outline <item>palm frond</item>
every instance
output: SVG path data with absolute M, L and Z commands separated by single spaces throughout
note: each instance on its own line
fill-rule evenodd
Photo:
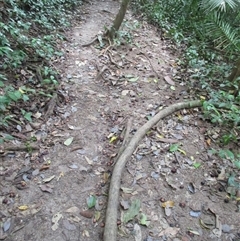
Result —
M 236 49 L 236 51 L 240 51 L 240 47 L 239 44 L 240 42 L 238 29 L 233 28 L 229 23 L 223 20 L 222 16 L 219 12 L 215 11 L 212 15 L 212 17 L 208 20 L 212 21 L 205 24 L 206 28 L 208 34 L 212 36 L 210 37 L 213 38 L 217 48 L 228 49 L 226 48 L 232 47 Z
M 214 10 L 218 10 L 222 12 L 225 12 L 228 6 L 229 7 L 232 9 L 235 9 L 239 4 L 239 0 L 202 0 L 201 3 L 202 8 L 207 12 L 213 11 Z

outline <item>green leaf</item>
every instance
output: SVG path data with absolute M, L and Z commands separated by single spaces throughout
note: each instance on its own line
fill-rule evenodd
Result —
M 196 163 L 193 163 L 193 165 L 195 168 L 199 168 L 201 165 L 202 164 L 198 162 L 194 162 Z
M 27 95 L 23 94 L 22 98 L 24 102 L 25 102 L 29 100 L 29 97 Z
M 170 147 L 169 151 L 172 152 L 174 152 L 178 150 L 179 146 L 179 144 L 172 144 Z
M 125 214 L 124 212 L 123 221 L 125 223 L 126 223 L 133 219 L 139 212 L 140 210 L 140 201 L 141 200 L 137 199 L 133 201 L 129 209 Z
M 95 206 L 96 202 L 96 196 L 92 195 L 87 198 L 87 202 L 88 208 L 91 208 Z
M 32 113 L 31 112 L 27 112 L 24 114 L 24 118 L 28 120 L 30 122 L 32 122 L 32 117 L 31 119 Z
M 17 90 L 15 91 L 8 92 L 8 96 L 14 101 L 18 101 L 21 97 L 21 95 L 22 95 L 20 91 Z
M 240 161 L 235 161 L 234 163 L 237 168 L 240 169 Z
M 64 143 L 64 145 L 69 146 L 72 142 L 74 138 L 75 137 L 71 137 L 67 139 Z
M 134 78 L 129 78 L 128 81 L 131 82 L 135 82 L 140 78 L 138 77 L 132 77 Z
M 235 187 L 236 185 L 235 178 L 235 174 L 231 174 L 229 178 L 228 179 L 228 186 L 232 186 Z
M 3 82 L 4 81 L 0 81 L 0 86 L 1 88 L 5 86 Z
M 14 137 L 8 134 L 3 138 L 6 140 L 14 140 Z
M 150 222 L 150 221 L 147 220 L 147 216 L 146 215 L 142 213 L 140 217 L 139 223 L 142 225 L 149 226 Z

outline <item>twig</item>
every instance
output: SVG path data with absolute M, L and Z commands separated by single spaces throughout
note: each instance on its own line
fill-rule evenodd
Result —
M 103 67 L 98 74 L 95 80 L 98 81 L 100 78 L 100 76 L 101 78 L 103 73 L 105 73 L 103 72 L 109 68 L 105 65 Z
M 153 72 L 155 73 L 157 78 L 160 79 L 160 76 L 159 75 L 153 66 L 150 59 L 149 58 L 145 53 L 141 52 L 139 54 L 144 56 L 146 59 L 147 57 L 147 59 L 149 62 Z
M 145 135 L 153 126 L 159 122 L 159 120 L 175 112 L 185 108 L 193 108 L 202 106 L 202 102 L 198 100 L 196 101 L 191 101 L 174 104 L 162 110 L 146 123 L 141 127 L 138 130 L 135 134 L 131 139 L 122 153 L 119 157 L 114 167 L 113 171 L 109 190 L 107 210 L 106 213 L 106 219 L 104 231 L 104 241 L 116 241 L 117 235 L 117 214 L 119 203 L 119 196 L 120 184 L 123 170 L 128 160 L 131 156 L 140 141 Z
M 91 45 L 97 40 L 98 40 L 98 37 L 96 37 L 90 42 L 82 45 L 82 47 L 87 47 Z
M 110 60 L 110 62 L 116 66 L 117 68 L 121 68 L 120 67 L 112 58 L 111 54 L 108 54 L 108 56 Z

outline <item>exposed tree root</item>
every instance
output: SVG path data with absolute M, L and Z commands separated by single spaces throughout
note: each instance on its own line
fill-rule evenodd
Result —
M 191 101 L 174 104 L 162 110 L 156 115 L 141 127 L 139 129 L 132 138 L 124 150 L 120 155 L 114 167 L 109 190 L 107 210 L 106 213 L 106 219 L 104 233 L 104 241 L 116 241 L 117 235 L 117 213 L 119 205 L 119 194 L 120 184 L 122 173 L 126 163 L 131 156 L 140 141 L 151 128 L 156 124 L 163 118 L 179 110 L 186 108 L 191 108 L 198 107 L 202 106 L 202 102 L 199 100 L 194 100 L 196 101 Z

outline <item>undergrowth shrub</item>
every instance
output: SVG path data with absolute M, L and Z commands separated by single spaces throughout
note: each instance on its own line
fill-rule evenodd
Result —
M 57 48 L 57 41 L 63 39 L 63 35 L 59 34 L 59 30 L 69 26 L 73 12 L 77 5 L 81 4 L 81 0 L 42 0 L 38 1 L 28 0 L 6 0 L 0 3 L 0 92 L 0 125 L 8 125 L 8 117 L 11 113 L 11 105 L 21 103 L 21 101 L 29 101 L 30 95 L 29 89 L 35 89 L 34 84 L 45 84 L 54 85 L 58 84 L 55 77 L 56 73 L 48 66 L 48 62 L 54 55 L 61 55 Z M 31 88 L 25 87 L 25 83 L 31 84 Z M 50 69 L 46 75 L 46 68 Z M 29 113 L 25 110 L 20 113 Z M 43 91 L 47 92 L 46 87 Z

